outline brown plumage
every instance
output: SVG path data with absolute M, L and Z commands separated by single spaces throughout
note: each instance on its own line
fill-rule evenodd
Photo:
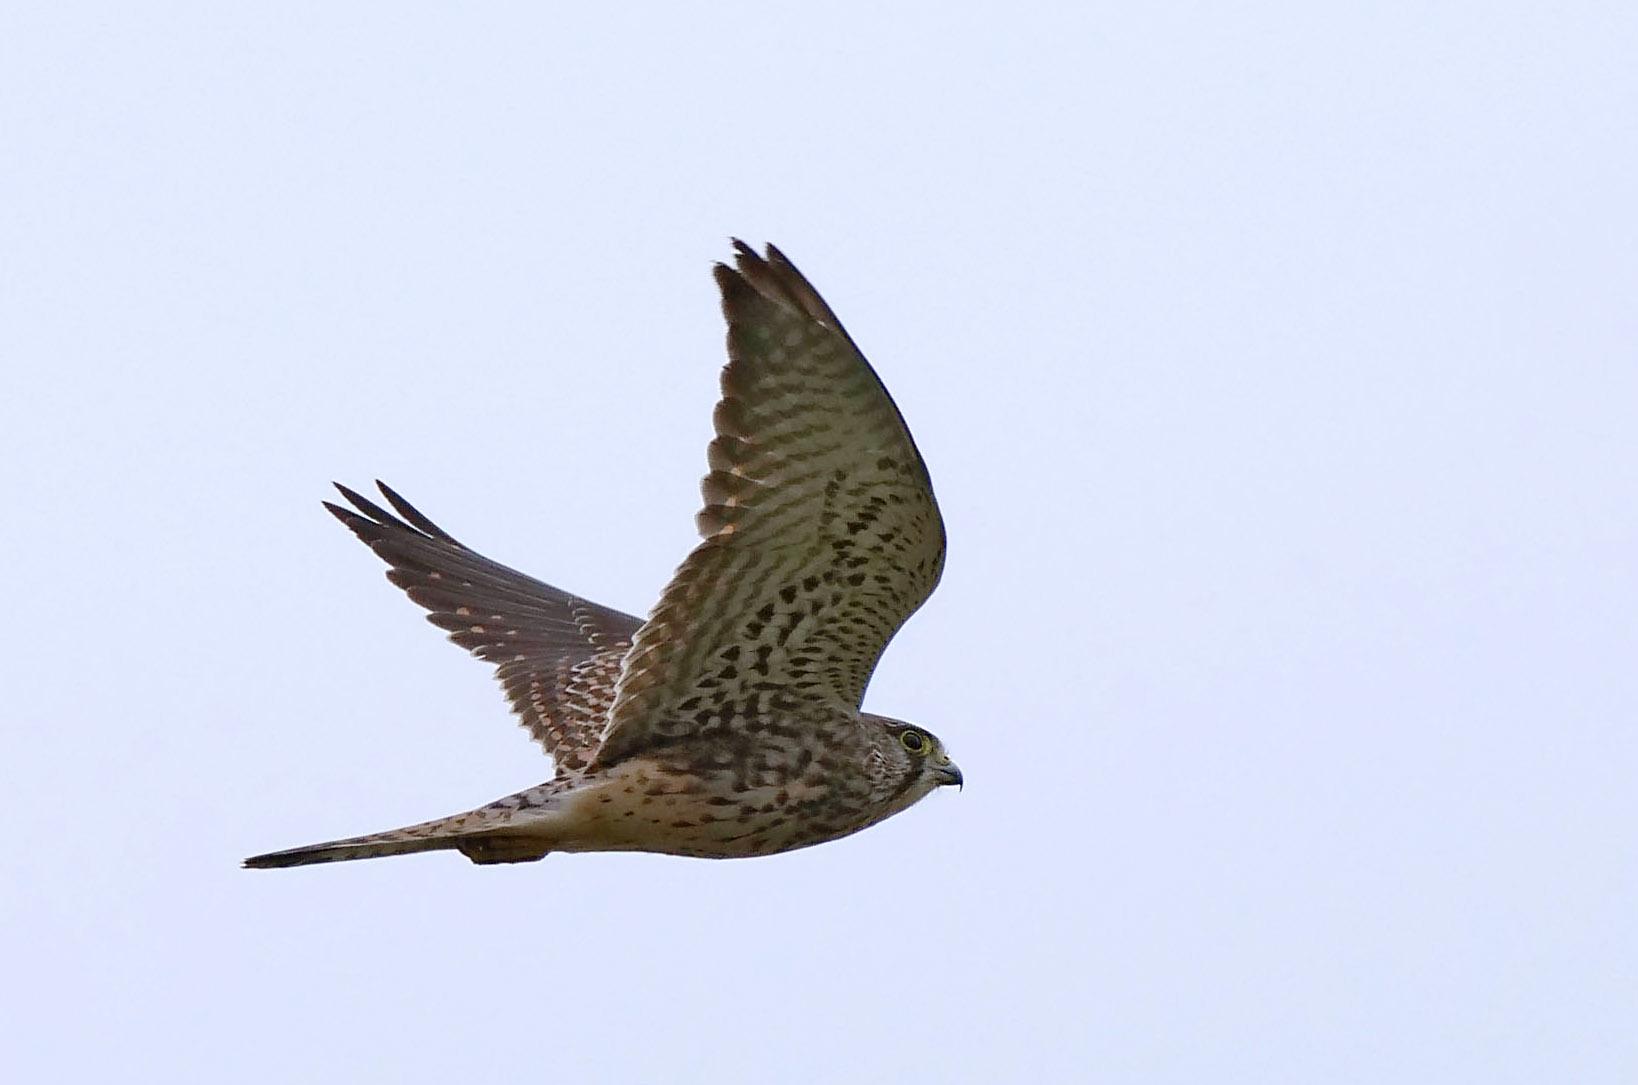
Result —
M 553 780 L 463 814 L 405 828 L 253 857 L 246 866 L 275 867 L 451 848 L 480 863 L 530 861 L 553 851 L 639 850 L 717 858 L 766 854 L 822 842 L 859 830 L 907 807 L 940 785 L 962 781 L 938 739 L 923 729 L 858 710 L 869 678 L 889 639 L 934 589 L 942 569 L 945 537 L 926 468 L 892 399 L 823 299 L 775 247 L 761 257 L 736 240 L 736 266 L 717 265 L 729 346 L 698 523 L 703 540 L 682 564 L 646 622 L 561 591 L 483 557 L 452 538 L 382 483 L 390 512 L 345 487 L 338 487 L 352 507 L 326 506 L 391 567 L 388 575 L 457 643 L 495 665 L 516 714 L 557 763 Z

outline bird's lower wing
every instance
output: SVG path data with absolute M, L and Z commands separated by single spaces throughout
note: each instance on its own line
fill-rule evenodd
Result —
M 377 483 L 396 516 L 343 485 L 337 487 L 353 509 L 326 502 L 326 508 L 389 565 L 388 578 L 428 612 L 428 620 L 448 632 L 451 640 L 495 665 L 514 712 L 565 773 L 586 766 L 599 742 L 621 665 L 641 620 L 560 590 L 481 555 L 455 540 L 383 483 Z

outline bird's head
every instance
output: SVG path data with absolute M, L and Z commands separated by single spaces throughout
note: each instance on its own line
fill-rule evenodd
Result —
M 963 784 L 962 773 L 949 756 L 941 740 L 924 728 L 895 719 L 865 713 L 864 720 L 879 729 L 874 737 L 875 754 L 883 769 L 882 782 L 885 792 L 882 797 L 892 813 L 908 807 L 940 786 Z

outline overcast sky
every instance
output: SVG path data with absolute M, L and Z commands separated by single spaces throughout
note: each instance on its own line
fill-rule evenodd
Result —
M 0 18 L 0 463 L 11 618 L 5 625 L 0 1067 L 11 1081 L 589 1081 L 1634 1082 L 1638 1070 L 1638 11 L 1631 3 L 1163 4 L 8 5 Z M 481 869 L 450 853 L 273 872 L 239 870 L 242 856 L 452 813 L 546 779 L 550 765 L 511 719 L 486 668 L 440 638 L 319 504 L 331 483 L 386 479 L 464 542 L 572 591 L 643 614 L 690 546 L 723 339 L 710 268 L 733 236 L 778 243 L 827 295 L 896 397 L 931 469 L 951 539 L 944 584 L 888 651 L 865 703 L 938 732 L 968 779 L 853 839 L 737 863 L 597 854 Z

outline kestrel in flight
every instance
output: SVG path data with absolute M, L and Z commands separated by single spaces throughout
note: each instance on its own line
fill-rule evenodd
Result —
M 879 822 L 962 777 L 938 738 L 919 726 L 859 711 L 866 685 L 889 639 L 933 591 L 943 567 L 945 535 L 925 464 L 886 389 L 816 290 L 774 246 L 762 257 L 737 240 L 735 265 L 714 268 L 728 327 L 728 353 L 697 523 L 703 540 L 682 563 L 646 622 L 562 591 L 483 557 L 452 538 L 382 483 L 391 513 L 345 487 L 337 487 L 352 507 L 325 506 L 391 567 L 387 575 L 454 641 L 495 666 L 516 715 L 556 762 L 552 780 L 465 813 L 395 830 L 255 856 L 245 866 L 274 868 L 453 848 L 481 864 L 539 860 L 550 852 L 639 851 L 718 858 L 764 855 L 833 840 Z

